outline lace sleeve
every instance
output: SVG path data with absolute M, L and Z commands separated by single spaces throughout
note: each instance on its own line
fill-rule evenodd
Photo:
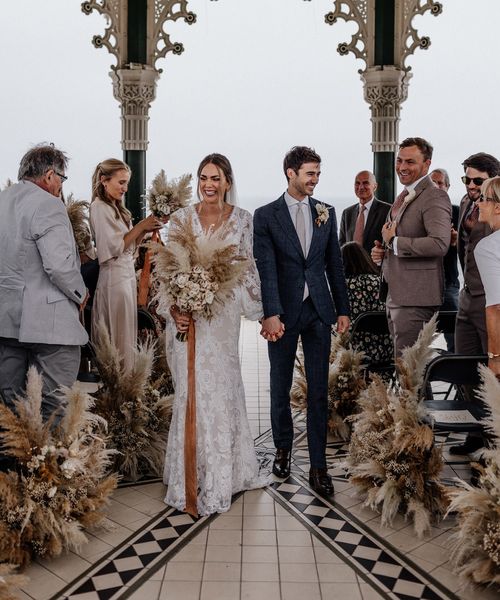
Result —
M 250 263 L 242 285 L 242 312 L 244 316 L 250 320 L 260 320 L 263 316 L 263 311 L 261 299 L 261 295 L 260 280 L 253 254 L 253 235 L 252 216 L 246 211 L 242 211 L 241 228 L 241 236 L 240 240 L 239 253 L 249 259 Z

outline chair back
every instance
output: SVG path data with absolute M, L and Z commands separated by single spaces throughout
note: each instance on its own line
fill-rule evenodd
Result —
M 379 334 L 390 334 L 387 318 L 385 311 L 369 311 L 361 314 L 355 319 L 351 329 L 351 335 L 362 333 Z
M 488 359 L 486 355 L 462 355 L 444 354 L 436 357 L 430 361 L 426 368 L 422 390 L 425 392 L 427 385 L 434 381 L 439 381 L 449 383 L 458 386 L 470 385 L 471 386 L 477 386 L 480 382 L 480 378 L 478 370 L 479 364 L 487 364 Z
M 457 311 L 439 311 L 438 315 L 437 324 L 437 330 L 444 334 L 450 334 L 454 335 Z

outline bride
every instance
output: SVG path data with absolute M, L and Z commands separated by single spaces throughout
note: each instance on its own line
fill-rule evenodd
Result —
M 196 323 L 196 346 L 195 369 L 196 393 L 196 443 L 197 509 L 200 515 L 225 512 L 230 508 L 232 495 L 240 491 L 262 487 L 268 484 L 268 477 L 259 474 L 259 467 L 247 417 L 238 350 L 241 314 L 253 321 L 262 317 L 262 307 L 260 299 L 260 284 L 252 252 L 252 219 L 250 213 L 236 206 L 236 193 L 231 165 L 225 155 L 211 154 L 203 159 L 198 169 L 198 193 L 199 203 L 177 211 L 170 220 L 170 234 L 192 222 L 195 233 L 211 232 L 238 246 L 238 253 L 250 259 L 250 264 L 243 283 L 235 291 L 234 298 L 226 303 L 222 311 L 210 321 L 194 316 Z M 167 323 L 167 352 L 175 386 L 175 399 L 166 454 L 164 481 L 168 486 L 165 502 L 181 511 L 186 509 L 184 457 L 184 432 L 188 390 L 187 377 L 187 343 L 175 339 L 175 333 L 188 331 L 190 315 L 182 314 L 175 305 L 170 307 L 170 318 Z

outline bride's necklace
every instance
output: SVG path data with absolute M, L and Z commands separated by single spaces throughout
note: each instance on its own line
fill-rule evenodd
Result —
M 225 205 L 220 212 L 217 217 L 214 216 L 202 215 L 202 203 L 200 203 L 199 208 L 197 207 L 194 209 L 196 210 L 201 224 L 202 224 L 203 228 L 207 232 L 218 228 L 222 222 L 223 218 L 227 213 Z

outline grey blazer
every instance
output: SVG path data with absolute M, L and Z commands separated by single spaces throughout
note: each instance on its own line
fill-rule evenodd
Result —
M 449 247 L 451 235 L 451 204 L 448 194 L 435 186 L 429 177 L 425 177 L 415 188 L 416 195 L 412 201 L 402 207 L 397 217 L 397 226 L 396 231 L 398 256 L 391 250 L 387 250 L 382 265 L 382 274 L 388 285 L 388 290 L 392 301 L 399 306 L 438 306 L 442 304 L 444 285 L 443 258 Z
M 73 234 L 63 202 L 27 180 L 11 186 L 0 194 L 0 336 L 17 339 L 21 342 L 66 345 L 82 345 L 88 341 L 87 333 L 79 321 L 78 309 L 86 294 L 86 287 L 80 274 L 79 263 Z

